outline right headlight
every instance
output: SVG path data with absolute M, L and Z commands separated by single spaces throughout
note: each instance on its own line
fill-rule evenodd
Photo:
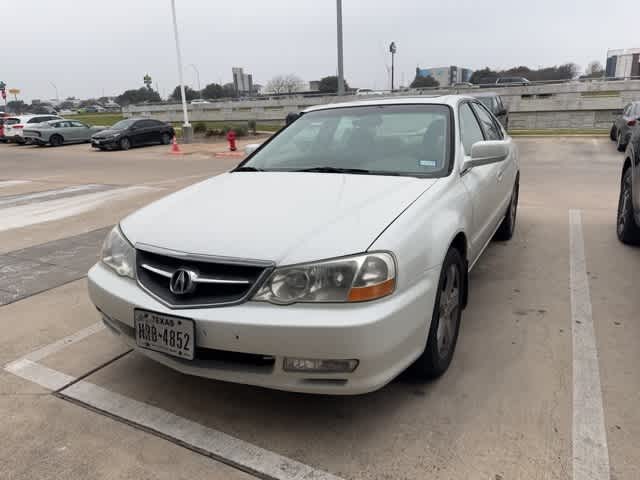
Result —
M 120 230 L 119 226 L 115 226 L 107 236 L 103 244 L 101 255 L 101 261 L 115 271 L 119 275 L 129 277 L 135 280 L 135 249 L 124 236 Z
M 265 301 L 278 304 L 290 304 L 298 302 L 359 302 L 377 299 L 389 295 L 394 292 L 396 281 L 396 267 L 394 258 L 389 252 L 376 252 L 286 267 L 276 268 L 254 296 L 252 300 Z

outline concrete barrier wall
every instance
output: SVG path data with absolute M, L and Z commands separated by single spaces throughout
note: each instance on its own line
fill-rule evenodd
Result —
M 478 92 L 494 91 L 501 95 L 510 112 L 510 129 L 596 129 L 609 128 L 614 117 L 619 114 L 623 107 L 632 100 L 640 100 L 640 80 L 621 81 L 597 81 L 534 85 L 523 87 L 505 87 L 494 89 L 441 89 L 421 92 L 417 91 L 389 94 L 379 97 L 332 96 L 294 97 L 220 102 L 188 106 L 190 121 L 221 121 L 236 122 L 254 120 L 261 122 L 282 122 L 288 113 L 301 111 L 311 106 L 345 101 L 362 100 L 376 98 L 441 94 L 472 94 Z M 182 122 L 181 104 L 155 105 L 128 106 L 124 110 L 125 116 L 146 116 L 169 122 Z

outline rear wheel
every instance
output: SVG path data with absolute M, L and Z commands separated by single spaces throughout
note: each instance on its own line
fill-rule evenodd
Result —
M 131 143 L 129 139 L 126 136 L 119 141 L 119 145 L 121 150 L 127 150 L 131 147 Z
M 614 124 L 611 128 L 610 133 L 610 138 L 612 141 L 616 141 L 617 139 L 617 134 L 615 125 Z
M 64 142 L 63 137 L 57 134 L 56 134 L 52 136 L 51 135 L 49 142 L 53 147 L 61 146 L 63 143 Z
M 626 144 L 624 138 L 623 140 L 622 132 L 618 131 L 617 134 L 617 150 L 621 152 L 624 152 L 626 148 Z
M 619 199 L 617 219 L 617 234 L 620 241 L 626 244 L 633 245 L 640 245 L 640 228 L 636 223 L 634 215 L 632 197 L 632 169 L 629 168 L 624 172 Z
M 494 239 L 501 241 L 507 241 L 512 238 L 515 230 L 519 192 L 519 181 L 517 180 L 513 189 L 509 207 L 503 220 L 495 235 Z
M 171 142 L 172 138 L 170 134 L 168 133 L 163 133 L 161 137 L 161 143 L 164 145 L 169 145 Z
M 442 266 L 429 333 L 425 350 L 412 366 L 411 369 L 416 376 L 423 379 L 430 379 L 438 377 L 447 370 L 453 357 L 458 336 L 463 305 L 465 283 L 464 278 L 466 274 L 465 262 L 459 251 L 455 248 L 450 248 Z

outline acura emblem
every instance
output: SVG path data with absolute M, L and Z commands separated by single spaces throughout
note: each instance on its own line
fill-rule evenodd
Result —
M 183 269 L 179 269 L 173 273 L 172 277 L 171 277 L 169 286 L 172 293 L 178 295 L 184 295 L 192 292 L 195 287 L 193 280 L 195 273 L 188 270 Z

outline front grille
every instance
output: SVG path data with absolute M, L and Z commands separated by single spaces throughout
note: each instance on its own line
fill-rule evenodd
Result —
M 158 253 L 138 248 L 136 252 L 136 267 L 138 282 L 151 294 L 169 306 L 180 308 L 188 308 L 229 305 L 244 302 L 255 289 L 262 278 L 271 269 L 267 263 L 248 263 L 201 257 L 195 258 L 185 255 L 176 256 L 162 253 Z M 193 287 L 188 293 L 180 294 L 173 293 L 170 288 L 171 276 L 180 268 L 194 273 L 204 281 L 193 282 Z

